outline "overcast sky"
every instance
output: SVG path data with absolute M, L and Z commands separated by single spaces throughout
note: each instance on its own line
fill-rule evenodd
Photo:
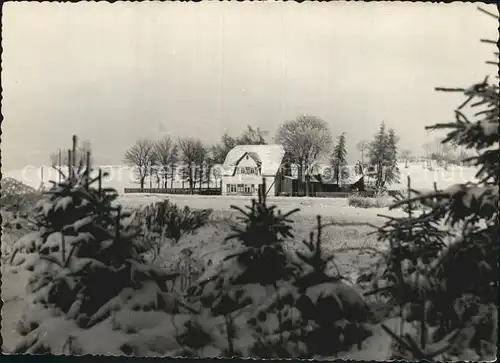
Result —
M 96 161 L 101 164 L 120 163 L 125 149 L 141 138 L 158 138 L 165 134 L 198 137 L 208 144 L 216 143 L 224 131 L 237 136 L 249 124 L 269 131 L 272 137 L 282 122 L 305 113 L 321 117 L 328 122 L 334 137 L 346 131 L 350 162 L 360 157 L 354 145 L 360 140 L 372 138 L 382 119 L 400 135 L 402 147 L 421 153 L 426 136 L 425 125 L 452 119 L 454 109 L 462 100 L 459 95 L 433 92 L 435 86 L 468 86 L 497 71 L 483 62 L 493 59 L 493 46 L 478 42 L 480 38 L 497 38 L 496 21 L 474 9 L 476 5 L 457 2 L 452 4 L 339 2 L 335 3 L 227 3 L 213 2 L 191 3 L 168 2 L 68 3 L 7 2 L 3 8 L 2 85 L 3 89 L 2 162 L 4 170 L 48 163 L 48 154 L 60 147 L 69 148 L 72 133 L 92 142 Z M 495 13 L 495 5 L 481 5 Z

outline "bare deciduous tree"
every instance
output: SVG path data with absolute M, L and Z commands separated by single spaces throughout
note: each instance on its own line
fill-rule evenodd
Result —
M 84 140 L 78 147 L 76 152 L 75 159 L 76 165 L 80 165 L 80 163 L 85 166 L 87 162 L 88 153 L 91 152 L 91 144 L 89 140 Z M 67 150 L 59 150 L 50 154 L 49 157 L 52 166 L 69 166 L 68 155 Z M 89 165 L 92 165 L 93 161 L 89 159 Z
M 449 165 L 449 164 L 453 162 L 455 158 L 454 152 L 456 149 L 454 146 L 446 143 L 443 143 L 441 149 L 441 159 L 444 165 L 443 165 L 445 170 L 447 170 Z
M 361 141 L 357 143 L 356 148 L 357 146 L 357 150 L 361 152 L 361 163 L 363 166 L 364 162 L 364 154 L 368 149 L 370 144 L 369 142 L 365 140 L 361 140 Z
M 422 147 L 425 152 L 425 156 L 427 167 L 430 167 L 430 155 L 432 148 L 432 143 L 430 142 L 425 142 Z
M 124 157 L 124 161 L 128 164 L 136 167 L 137 178 L 138 178 L 140 184 L 140 188 L 143 190 L 146 176 L 151 174 L 152 167 L 156 161 L 155 149 L 155 145 L 153 141 L 145 139 L 141 139 L 136 142 L 131 148 L 127 150 Z
M 211 152 L 216 163 L 223 164 L 225 160 L 227 153 L 238 144 L 236 139 L 232 137 L 226 132 L 222 137 L 220 143 L 212 147 L 212 148 Z
M 247 125 L 247 129 L 245 131 L 239 139 L 237 139 L 237 143 L 243 145 L 262 145 L 267 144 L 267 143 L 264 137 L 268 135 L 268 132 L 260 129 L 259 127 L 255 128 L 255 129 L 249 125 Z
M 405 149 L 400 152 L 401 159 L 405 162 L 405 168 L 408 168 L 408 162 L 412 155 L 412 152 L 410 150 L 406 149 Z
M 309 169 L 319 156 L 328 154 L 332 146 L 332 137 L 327 123 L 323 120 L 315 116 L 307 115 L 302 115 L 291 121 L 287 121 L 279 127 L 275 140 L 282 145 L 288 154 L 296 163 L 298 167 L 298 180 L 299 190 L 304 191 L 302 180 L 304 175 L 304 171 Z M 308 185 L 305 185 L 307 194 Z
M 179 149 L 181 154 L 181 160 L 183 164 L 183 177 L 188 180 L 189 185 L 190 193 L 193 194 L 195 185 L 196 177 L 196 172 L 197 168 L 200 164 L 200 160 L 203 160 L 206 153 L 206 150 L 201 141 L 197 139 L 193 138 L 180 138 L 178 142 Z
M 201 149 L 200 147 L 198 151 L 198 156 L 196 162 L 196 180 L 198 183 L 199 191 L 201 191 L 202 185 L 206 180 L 209 176 L 208 172 L 208 165 L 210 161 L 208 149 L 201 145 Z
M 221 142 L 213 147 L 211 151 L 214 163 L 222 164 L 224 161 L 226 156 L 231 149 L 238 145 L 262 145 L 267 144 L 265 137 L 269 133 L 259 128 L 254 128 L 247 124 L 247 128 L 240 137 L 234 137 L 230 136 L 227 132 L 221 137 Z
M 178 166 L 179 160 L 179 149 L 177 144 L 174 144 L 174 145 L 171 151 L 171 155 L 169 167 L 170 167 L 170 174 L 171 172 L 170 178 L 171 184 L 170 188 L 173 189 L 173 185 L 174 181 L 176 178 L 176 170 Z
M 209 174 L 214 180 L 216 189 L 220 184 L 219 181 L 222 176 L 221 167 L 216 167 L 212 166 L 210 170 Z M 209 186 L 210 188 L 210 185 Z
M 160 174 L 163 178 L 164 188 L 167 188 L 168 179 L 173 175 L 169 170 L 172 164 L 172 159 L 176 157 L 174 150 L 175 144 L 170 136 L 166 136 L 159 140 L 155 144 L 155 158 L 158 166 L 161 171 Z

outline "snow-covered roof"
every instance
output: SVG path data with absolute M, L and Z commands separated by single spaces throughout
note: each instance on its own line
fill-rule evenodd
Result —
M 237 163 L 245 153 L 252 153 L 260 158 L 261 164 L 261 174 L 264 176 L 274 176 L 278 171 L 285 153 L 283 146 L 278 144 L 273 144 L 269 145 L 239 145 L 229 151 L 223 165 L 223 175 L 228 176 L 232 176 Z
M 261 160 L 257 153 L 253 152 L 246 152 L 248 153 L 244 153 L 250 156 L 260 167 L 261 164 Z

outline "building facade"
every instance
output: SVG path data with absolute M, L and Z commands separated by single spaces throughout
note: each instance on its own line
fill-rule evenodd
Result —
M 285 152 L 281 145 L 238 145 L 229 152 L 222 167 L 222 195 L 230 195 L 253 196 L 258 195 L 259 187 L 265 178 L 266 186 L 266 195 L 277 196 L 280 192 L 280 169 L 282 160 Z
M 340 186 L 334 176 L 332 167 L 325 163 L 316 163 L 302 177 L 301 188 L 298 182 L 298 169 L 296 165 L 284 162 L 285 150 L 281 145 L 239 145 L 232 149 L 228 154 L 222 167 L 221 195 L 255 196 L 257 195 L 264 178 L 266 186 L 266 195 L 271 196 L 286 195 L 290 196 L 297 195 L 324 195 L 328 193 L 365 190 L 363 166 L 359 163 L 342 167 Z

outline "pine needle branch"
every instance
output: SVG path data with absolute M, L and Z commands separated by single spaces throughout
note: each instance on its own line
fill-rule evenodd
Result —
M 499 15 L 497 15 L 484 9 L 484 8 L 478 6 L 477 9 L 478 10 L 496 19 L 499 19 Z

